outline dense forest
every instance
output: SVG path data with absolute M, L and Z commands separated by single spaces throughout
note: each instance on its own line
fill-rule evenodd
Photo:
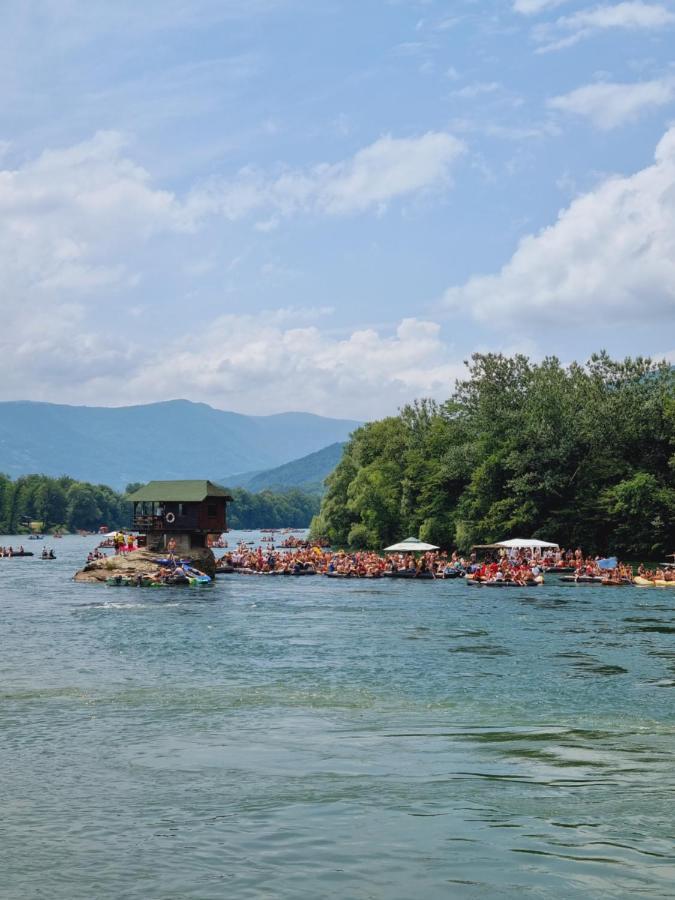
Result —
M 320 508 L 320 498 L 297 489 L 277 493 L 269 491 L 254 493 L 236 487 L 230 491 L 234 501 L 228 505 L 228 525 L 230 529 L 252 528 L 307 527 Z
M 124 500 L 124 495 L 116 492 L 107 486 L 80 482 L 68 477 L 53 478 L 42 475 L 27 475 L 12 481 L 8 476 L 0 474 L 0 533 L 11 534 L 29 531 L 29 522 L 37 522 L 42 530 L 94 531 L 103 526 L 110 529 L 130 527 L 130 507 Z M 247 528 L 287 526 L 306 527 L 319 508 L 319 499 L 295 489 L 281 493 L 263 492 L 256 495 L 239 488 L 232 491 L 234 502 L 228 507 L 229 528 Z M 127 493 L 139 487 L 140 483 L 127 486 Z
M 96 530 L 102 525 L 112 528 L 127 526 L 129 520 L 129 513 L 121 495 L 106 486 L 80 482 L 68 477 L 53 478 L 42 475 L 27 475 L 12 481 L 8 476 L 0 474 L 0 533 L 11 534 L 28 530 L 27 522 L 38 522 L 43 530 L 63 529 L 67 531 L 84 530 Z
M 536 537 L 595 552 L 617 552 L 629 557 L 659 558 L 675 549 L 675 368 L 643 358 L 614 361 L 601 352 L 584 365 L 563 366 L 555 357 L 536 364 L 523 355 L 475 354 L 468 365 L 468 379 L 457 382 L 453 395 L 443 404 L 422 400 L 402 409 L 398 415 L 368 424 L 355 431 L 336 470 L 329 477 L 321 511 L 312 524 L 312 534 L 326 536 L 334 545 L 377 549 L 411 534 L 448 548 L 469 549 L 472 545 L 514 537 Z

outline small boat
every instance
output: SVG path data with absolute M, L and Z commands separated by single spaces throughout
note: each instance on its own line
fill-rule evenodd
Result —
M 10 554 L 8 553 L 0 557 L 1 558 L 30 557 L 34 557 L 34 553 L 30 551 L 14 551 Z
M 493 580 L 487 581 L 477 580 L 467 577 L 466 582 L 467 584 L 477 586 L 494 588 L 519 588 L 540 586 L 543 582 L 535 580 L 523 582 L 519 582 L 508 580 Z
M 600 584 L 604 581 L 602 576 L 583 575 L 579 576 L 572 576 L 570 575 L 561 577 L 561 581 L 568 583 L 591 584 Z
M 430 572 L 399 571 L 387 572 L 383 572 L 383 577 L 392 578 L 416 580 L 434 580 L 435 578 L 434 574 Z

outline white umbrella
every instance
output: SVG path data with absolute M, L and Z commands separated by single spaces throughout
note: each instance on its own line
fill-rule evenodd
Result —
M 403 541 L 385 548 L 385 552 L 423 552 L 436 550 L 440 547 L 423 542 L 416 538 L 411 537 Z
M 536 539 L 527 539 L 516 538 L 498 542 L 497 546 L 505 548 L 526 549 L 534 549 L 538 548 L 542 549 L 546 548 L 553 549 L 557 549 L 559 545 L 554 543 L 547 542 Z

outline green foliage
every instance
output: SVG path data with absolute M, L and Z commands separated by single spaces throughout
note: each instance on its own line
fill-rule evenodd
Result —
M 327 490 L 320 513 L 312 522 L 312 534 L 328 537 L 334 545 L 380 548 L 411 533 L 444 547 L 457 546 L 461 549 L 515 535 L 540 537 L 598 552 L 610 551 L 653 558 L 671 551 L 675 528 L 675 372 L 670 365 L 640 358 L 615 361 L 600 352 L 583 365 L 562 366 L 553 356 L 536 365 L 520 354 L 510 359 L 499 354 L 475 354 L 468 366 L 468 379 L 457 383 L 453 396 L 443 405 L 421 400 L 401 410 L 400 415 L 359 427 L 347 444 L 341 461 L 327 481 Z
M 307 527 L 319 510 L 320 502 L 319 498 L 296 489 L 281 493 L 275 493 L 268 491 L 253 493 L 240 488 L 236 488 L 230 491 L 234 501 L 228 506 L 228 527 L 234 529 L 249 529 L 269 527 Z
M 52 478 L 42 475 L 27 475 L 12 481 L 7 475 L 0 475 L 0 533 L 14 533 L 26 530 L 28 521 L 42 522 L 41 528 L 46 531 L 57 527 L 72 531 L 81 530 L 96 530 L 102 525 L 112 528 L 125 527 L 129 525 L 129 512 L 121 496 L 105 485 L 95 485 L 76 481 L 68 477 Z

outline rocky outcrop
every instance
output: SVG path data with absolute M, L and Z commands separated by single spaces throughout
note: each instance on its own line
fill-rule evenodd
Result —
M 166 559 L 166 553 L 157 553 L 142 549 L 130 553 L 112 556 L 87 563 L 82 570 L 78 571 L 74 577 L 74 581 L 86 583 L 98 583 L 105 582 L 110 577 L 118 575 L 135 577 L 140 574 L 154 573 L 160 568 L 159 559 Z M 214 553 L 209 549 L 192 549 L 189 555 L 192 565 L 209 576 L 214 577 L 216 567 Z

